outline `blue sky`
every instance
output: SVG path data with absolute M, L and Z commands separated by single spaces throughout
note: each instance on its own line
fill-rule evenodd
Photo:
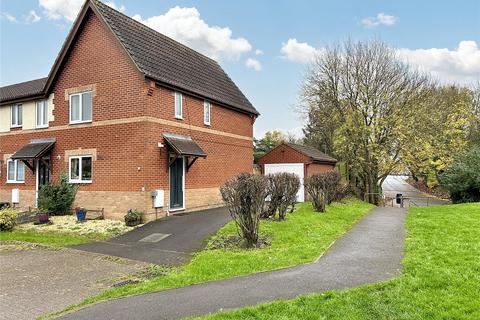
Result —
M 441 81 L 469 84 L 480 79 L 480 1 L 330 1 L 218 1 L 114 0 L 111 4 L 125 13 L 217 60 L 262 114 L 255 124 L 255 135 L 259 136 L 268 130 L 279 129 L 299 134 L 302 122 L 295 108 L 303 74 L 312 56 L 323 47 L 340 42 L 348 38 L 359 40 L 379 38 L 398 51 L 399 55 L 416 67 L 430 72 Z M 0 0 L 0 85 L 5 85 L 46 76 L 71 26 L 73 18 L 81 5 L 82 0 Z

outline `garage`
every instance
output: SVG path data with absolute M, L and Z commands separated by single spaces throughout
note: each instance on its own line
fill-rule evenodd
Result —
M 259 159 L 257 163 L 260 167 L 261 172 L 266 175 L 269 174 L 281 172 L 294 173 L 301 179 L 301 187 L 297 196 L 298 202 L 304 202 L 306 197 L 304 186 L 303 187 L 304 178 L 314 174 L 334 170 L 337 162 L 336 159 L 312 147 L 298 144 L 288 143 L 282 143 Z

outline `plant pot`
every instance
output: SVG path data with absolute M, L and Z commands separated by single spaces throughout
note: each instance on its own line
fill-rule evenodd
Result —
M 40 224 L 44 224 L 49 222 L 49 214 L 47 213 L 41 213 L 37 215 L 39 225 Z
M 139 225 L 141 222 L 141 220 L 129 220 L 125 222 L 126 224 L 126 226 L 130 226 L 130 227 Z
M 80 210 L 81 211 L 77 211 L 76 214 L 77 220 L 78 222 L 82 222 L 86 220 L 86 211 Z

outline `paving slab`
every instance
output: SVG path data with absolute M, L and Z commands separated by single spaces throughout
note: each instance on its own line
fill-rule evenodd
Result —
M 398 208 L 376 208 L 358 223 L 342 238 L 335 242 L 324 256 L 314 263 L 281 270 L 259 273 L 247 276 L 201 284 L 103 302 L 88 307 L 63 317 L 61 319 L 137 319 L 141 320 L 178 319 L 190 316 L 200 316 L 221 310 L 230 309 L 253 305 L 277 299 L 288 299 L 303 294 L 324 292 L 329 290 L 351 288 L 367 283 L 382 281 L 400 274 L 402 267 L 403 247 L 405 235 L 404 226 L 406 210 Z

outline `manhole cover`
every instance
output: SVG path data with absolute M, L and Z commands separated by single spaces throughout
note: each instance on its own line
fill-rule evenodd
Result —
M 139 240 L 139 241 L 144 242 L 158 242 L 168 237 L 170 234 L 157 233 L 153 233 L 146 237 Z

